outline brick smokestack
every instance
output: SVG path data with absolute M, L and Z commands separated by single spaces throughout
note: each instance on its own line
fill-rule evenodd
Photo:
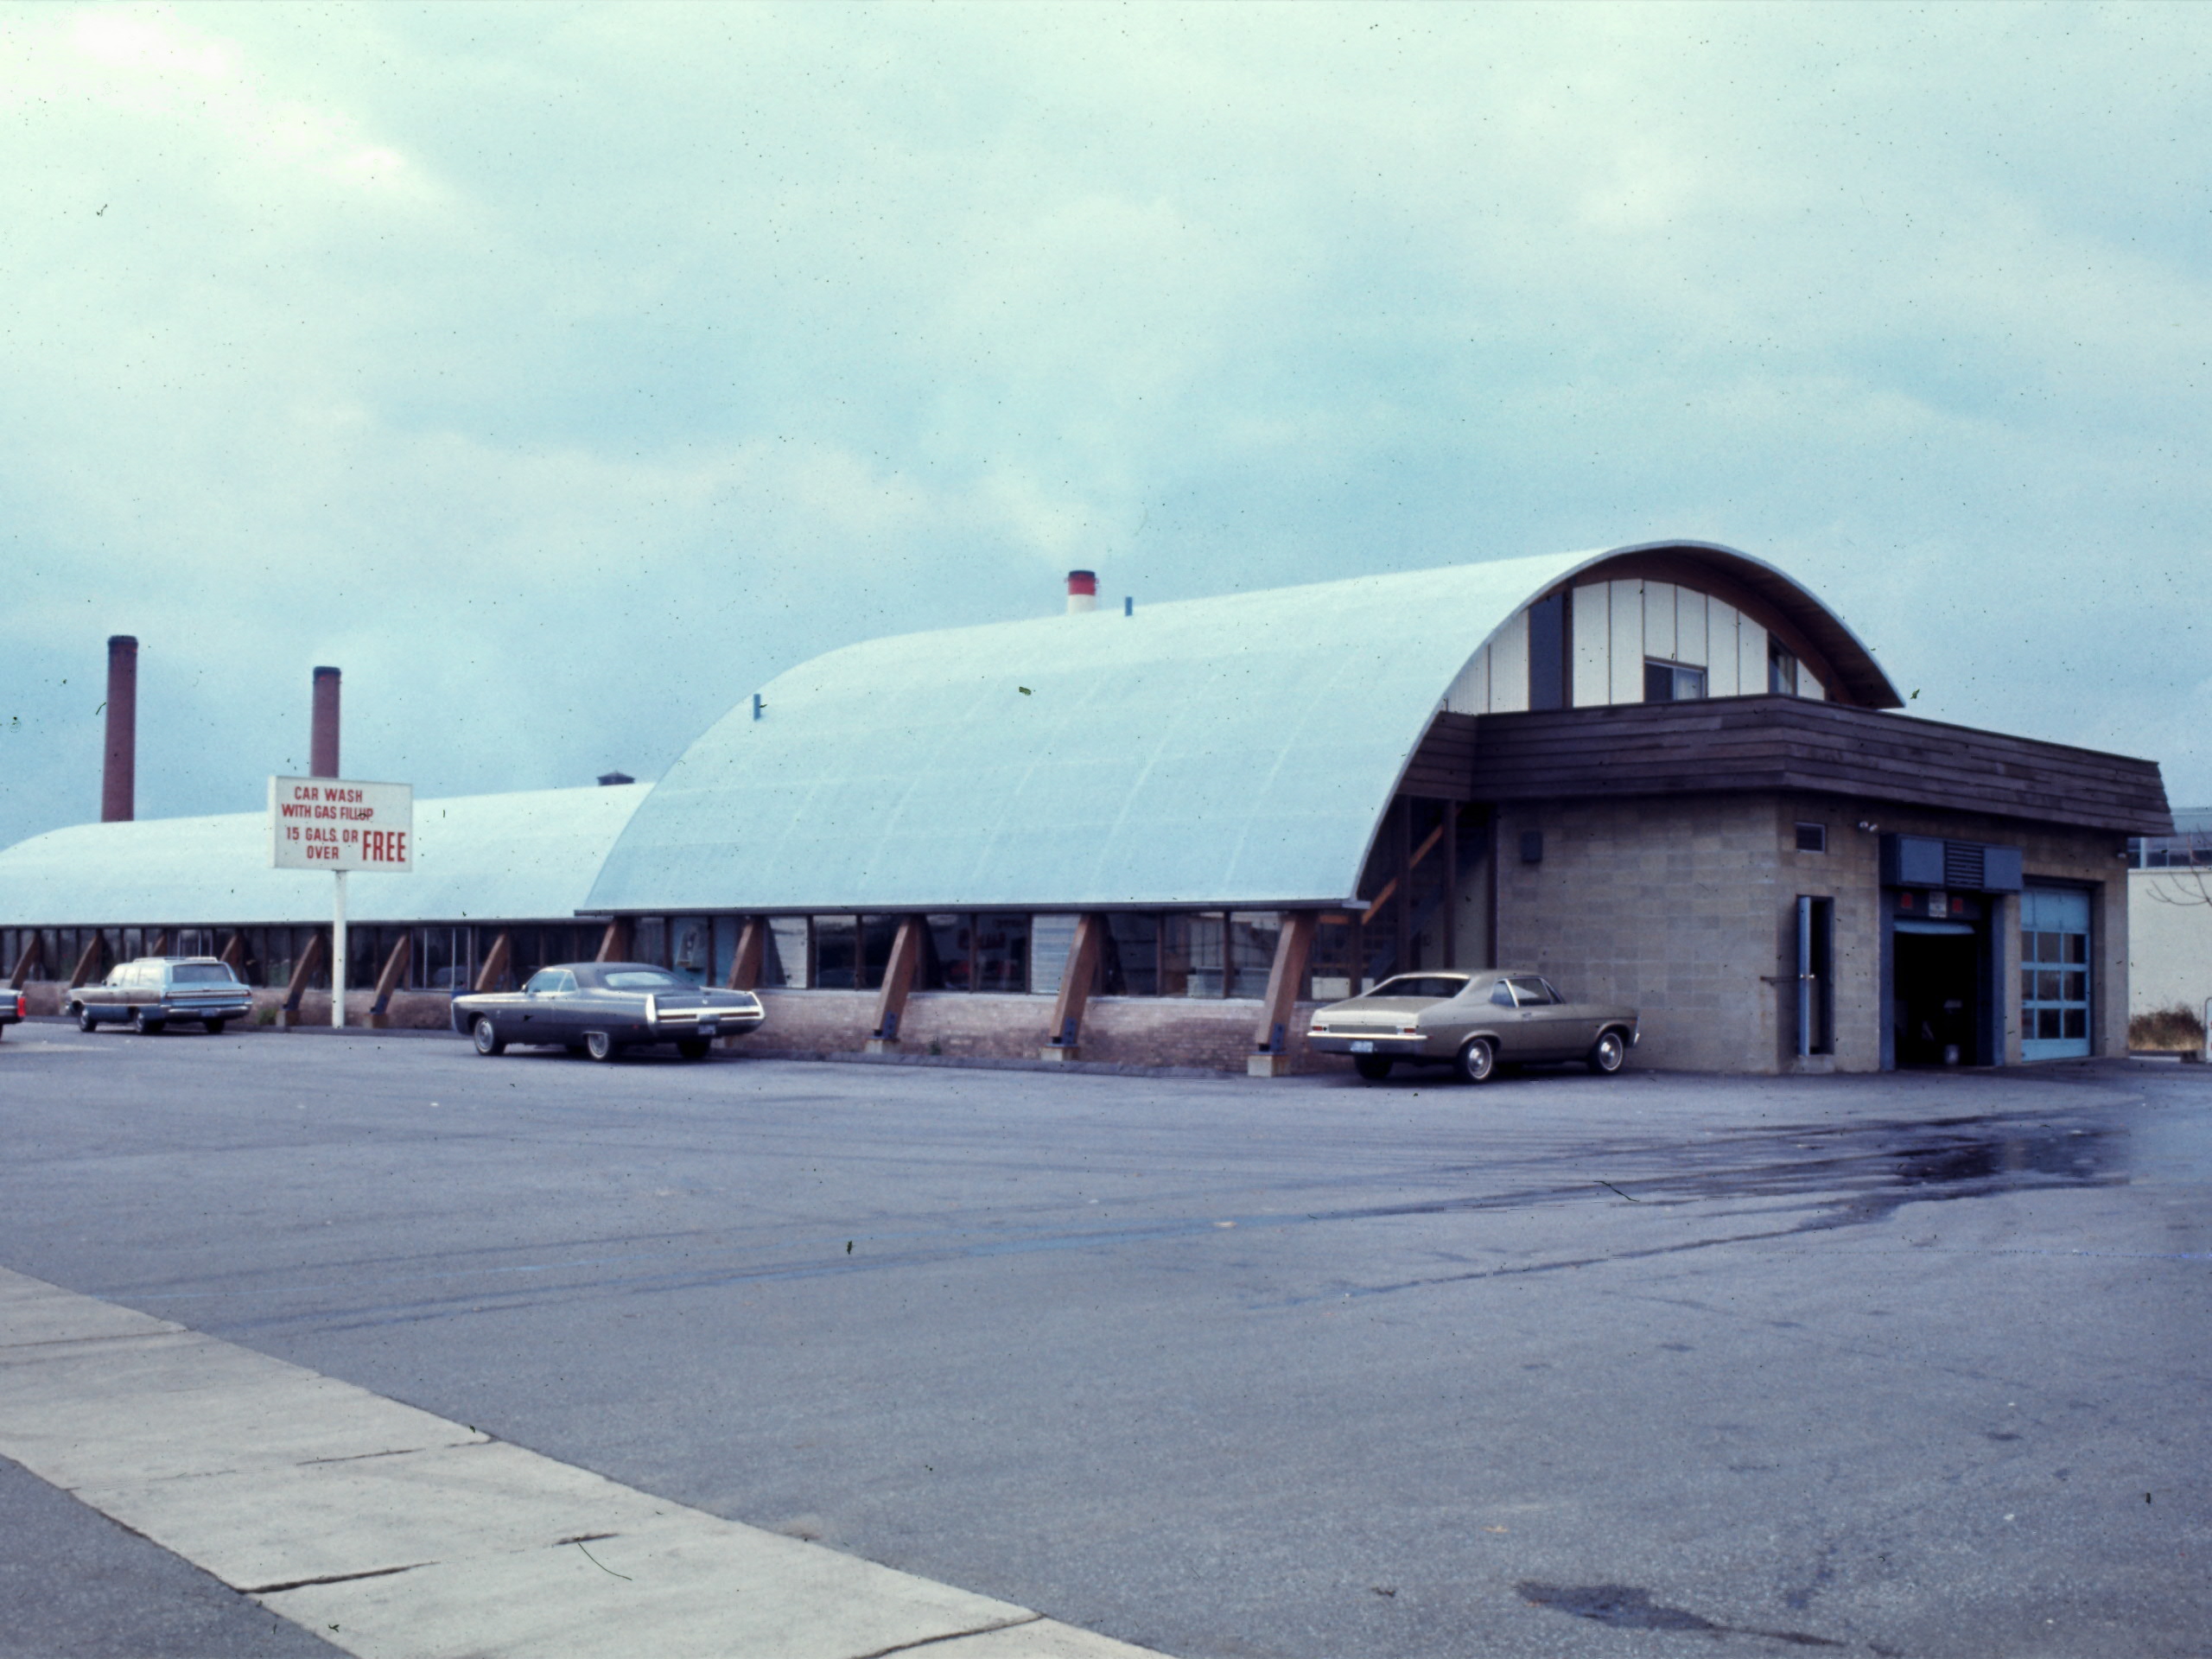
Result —
M 131 821 L 135 817 L 135 765 L 137 639 L 132 636 L 112 636 L 108 641 L 108 671 L 101 818 L 103 822 Z
M 340 776 L 340 671 L 337 667 L 318 666 L 313 671 L 313 719 L 310 776 L 334 778 Z

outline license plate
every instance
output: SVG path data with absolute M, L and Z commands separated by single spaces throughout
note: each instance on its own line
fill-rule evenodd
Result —
M 710 1038 L 718 1035 L 719 1030 L 718 1022 L 713 1020 L 702 1020 L 698 1024 L 698 1032 L 701 1036 Z
M 1373 1040 L 1359 1039 L 1352 1041 L 1350 1045 L 1350 1052 L 1357 1054 L 1371 1054 L 1376 1052 Z

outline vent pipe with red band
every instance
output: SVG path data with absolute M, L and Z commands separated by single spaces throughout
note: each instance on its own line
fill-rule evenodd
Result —
M 1086 569 L 1071 570 L 1067 575 L 1067 612 L 1071 613 L 1096 611 L 1096 607 L 1097 580 L 1095 572 Z
M 101 818 L 103 822 L 131 821 L 135 817 L 135 747 L 137 640 L 132 636 L 112 636 L 108 642 L 108 671 Z
M 313 716 L 310 776 L 336 778 L 340 776 L 340 671 L 337 667 L 318 666 L 313 671 Z

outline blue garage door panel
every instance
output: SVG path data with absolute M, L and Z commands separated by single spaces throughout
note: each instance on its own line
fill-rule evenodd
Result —
M 2021 1007 L 2024 1059 L 2031 1060 L 2083 1056 L 2091 1052 L 2090 897 L 2080 890 L 2029 887 L 2021 900 Z

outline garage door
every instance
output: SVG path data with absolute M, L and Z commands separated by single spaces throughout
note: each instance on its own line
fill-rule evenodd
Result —
M 2024 891 L 2021 903 L 2021 1001 L 2024 1058 L 2033 1060 L 2088 1055 L 2090 1046 L 2089 895 L 2082 891 L 2031 887 Z

